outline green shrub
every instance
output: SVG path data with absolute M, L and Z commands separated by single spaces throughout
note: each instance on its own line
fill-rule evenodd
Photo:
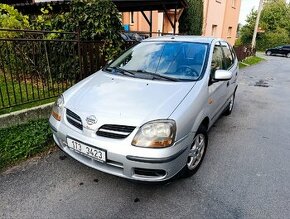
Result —
M 107 60 L 114 58 L 121 50 L 122 42 L 120 32 L 122 29 L 121 18 L 116 6 L 111 0 L 74 0 L 72 3 L 71 10 L 66 19 L 65 30 L 80 30 L 80 36 L 81 40 L 88 41 L 103 41 L 104 43 L 102 50 Z
M 188 0 L 189 6 L 189 8 L 184 10 L 179 20 L 179 32 L 182 33 L 192 35 L 201 35 L 202 33 L 203 19 L 203 1 L 199 0 Z
M 243 45 L 241 38 L 238 38 L 235 42 L 235 46 L 238 46 L 236 47 L 241 46 Z
M 24 16 L 11 6 L 4 4 L 0 4 L 0 28 L 11 29 L 26 29 L 30 27 L 28 16 Z M 0 38 L 10 38 L 15 37 L 19 35 L 19 33 L 11 32 L 6 32 L 0 31 Z
M 290 39 L 287 30 L 280 28 L 278 28 L 274 31 L 276 32 L 267 32 L 263 34 L 257 42 L 257 46 L 258 50 L 264 50 L 268 48 L 275 47 L 281 45 L 290 43 Z
M 43 119 L 45 120 L 33 121 L 28 123 L 13 127 L 9 128 L 0 129 L 0 169 L 1 169 L 16 162 L 30 157 L 34 155 L 47 149 L 52 143 L 52 135 L 48 123 L 47 119 Z
M 261 14 L 260 24 L 259 26 L 263 31 L 258 32 L 257 37 L 257 42 L 256 46 L 257 50 L 264 50 L 267 48 L 290 43 L 290 4 L 288 4 L 283 0 L 270 0 L 265 2 L 265 4 Z M 250 14 L 249 14 L 247 18 L 246 23 L 241 29 L 241 37 L 240 37 L 242 44 L 249 44 L 251 43 L 255 25 L 257 15 L 257 11 L 252 10 Z

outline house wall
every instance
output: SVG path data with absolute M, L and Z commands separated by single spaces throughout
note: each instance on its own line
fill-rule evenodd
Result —
M 204 0 L 204 10 L 203 29 L 202 34 L 204 36 L 210 36 L 222 38 L 226 40 L 233 45 L 234 45 L 236 38 L 240 8 L 241 4 L 241 0 Z M 130 22 L 130 12 L 124 12 L 123 15 L 123 24 L 130 24 L 130 31 L 144 31 L 149 32 L 149 26 L 141 12 L 134 12 L 134 23 Z M 153 25 L 152 32 L 158 32 L 173 33 L 173 29 L 167 17 L 163 12 L 153 11 L 152 16 L 153 21 Z M 168 11 L 168 13 L 173 21 L 174 16 L 173 11 Z M 151 12 L 144 12 L 149 17 Z M 178 21 L 176 26 L 177 34 L 178 32 Z M 235 3 L 233 6 L 233 2 Z
M 237 29 L 241 3 L 241 0 L 204 0 L 204 11 L 203 34 L 205 36 L 210 36 L 223 38 L 233 45 L 234 45 L 236 38 Z M 231 31 L 229 31 L 229 27 L 231 27 Z M 233 1 L 235 3 L 233 6 Z
M 130 31 L 142 31 L 149 32 L 150 30 L 149 26 L 147 22 L 143 16 L 141 12 L 134 12 L 134 23 L 132 23 L 131 14 L 133 12 L 124 12 L 122 15 L 122 19 L 123 25 L 130 25 Z M 152 32 L 156 32 L 173 33 L 173 29 L 167 17 L 168 16 L 165 16 L 163 12 L 153 11 L 152 14 L 153 25 L 152 26 Z M 169 11 L 168 14 L 171 20 L 174 21 L 174 11 Z M 147 15 L 148 19 L 150 18 L 150 13 L 149 11 L 144 13 Z M 176 23 L 176 33 L 178 33 L 178 20 Z M 183 12 L 178 10 L 177 18 L 178 18 L 180 14 L 178 14 Z
M 124 12 L 122 16 L 123 25 L 130 25 L 130 31 L 140 31 L 149 32 L 150 30 L 150 29 L 149 25 L 144 17 L 141 12 L 128 12 Z M 158 11 L 152 11 L 152 32 L 158 32 L 158 25 L 159 27 L 158 21 L 159 17 L 158 15 Z M 145 11 L 147 12 L 144 12 L 150 21 L 150 11 Z M 131 18 L 132 13 L 133 13 L 133 21 Z
M 222 37 L 224 16 L 226 7 L 226 0 L 204 0 L 204 7 L 203 34 L 205 36 Z
M 241 0 L 235 0 L 237 1 L 229 0 L 228 0 L 226 6 L 223 29 L 222 38 L 227 39 L 227 41 L 234 45 L 236 39 L 237 33 L 238 24 L 240 11 L 241 4 Z M 230 32 L 229 30 L 230 26 L 232 30 Z

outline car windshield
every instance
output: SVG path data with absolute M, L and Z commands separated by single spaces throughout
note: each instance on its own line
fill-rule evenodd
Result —
M 135 73 L 135 77 L 138 77 L 138 74 L 147 74 L 161 76 L 174 79 L 197 80 L 201 75 L 205 61 L 208 45 L 209 44 L 186 42 L 152 42 L 143 42 L 130 49 L 109 65 L 107 69 L 117 69 L 133 73 Z

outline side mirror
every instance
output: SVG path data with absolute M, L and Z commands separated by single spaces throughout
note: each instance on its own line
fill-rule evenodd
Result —
M 231 79 L 232 77 L 232 72 L 224 70 L 216 70 L 214 74 L 213 79 L 215 81 L 226 81 Z

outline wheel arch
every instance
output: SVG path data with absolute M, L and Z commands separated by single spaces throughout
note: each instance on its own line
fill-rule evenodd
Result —
M 204 126 L 208 132 L 209 127 L 209 123 L 210 123 L 209 117 L 205 117 L 199 126 L 199 127 Z
M 210 124 L 210 120 L 208 116 L 204 116 L 202 117 L 198 120 L 199 122 L 196 121 L 192 129 L 192 132 L 195 133 L 199 130 L 200 127 L 204 126 L 207 131 L 209 130 Z

